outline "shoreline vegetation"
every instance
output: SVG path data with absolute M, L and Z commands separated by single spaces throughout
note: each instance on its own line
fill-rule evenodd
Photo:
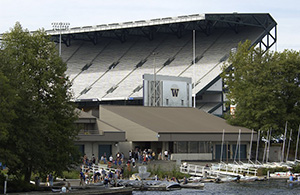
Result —
M 124 171 L 122 179 L 128 179 L 134 174 L 139 172 L 139 166 L 146 166 L 147 170 L 150 174 L 149 179 L 153 179 L 156 174 L 159 180 L 169 180 L 172 178 L 176 178 L 181 181 L 185 177 L 190 177 L 190 175 L 184 174 L 179 171 L 179 166 L 173 161 L 168 161 L 164 162 L 152 163 L 145 165 L 139 164 L 135 167 L 128 167 L 123 164 Z M 23 192 L 36 191 L 40 191 L 46 185 L 41 185 L 41 187 L 31 184 L 29 184 L 13 176 L 9 176 L 8 179 L 7 192 Z M 296 165 L 290 170 L 286 168 L 279 167 L 273 168 L 259 168 L 256 176 L 266 176 L 268 173 L 283 172 L 291 171 L 295 173 L 300 173 L 300 165 Z M 79 168 L 68 171 L 64 171 L 62 175 L 57 178 L 65 179 L 79 179 L 80 172 Z M 0 174 L 0 181 L 1 183 L 0 188 L 0 192 L 3 193 L 3 184 L 5 180 L 5 174 L 7 174 L 7 170 L 3 170 Z M 33 174 L 30 181 L 34 181 L 38 176 L 41 183 L 46 183 L 46 177 L 41 177 L 38 175 Z M 114 165 L 110 168 L 117 168 L 119 167 Z M 210 164 L 211 162 L 206 163 Z

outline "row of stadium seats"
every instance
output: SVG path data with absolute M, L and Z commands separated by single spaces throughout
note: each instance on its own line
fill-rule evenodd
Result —
M 263 30 L 260 29 L 245 27 L 237 34 L 229 29 L 221 29 L 217 30 L 209 36 L 207 36 L 200 32 L 196 32 L 196 56 L 198 60 L 195 67 L 193 67 L 193 45 L 192 34 L 186 35 L 179 39 L 176 36 L 164 34 L 157 34 L 153 40 L 149 41 L 147 38 L 135 36 L 130 37 L 126 42 L 122 43 L 120 41 L 107 38 L 101 38 L 99 43 L 95 46 L 92 42 L 73 41 L 70 47 L 62 46 L 62 58 L 67 62 L 68 66 L 67 74 L 73 82 L 72 90 L 73 89 L 75 98 L 84 99 L 98 98 L 99 100 L 105 98 L 109 99 L 135 97 L 142 97 L 143 93 L 141 89 L 143 74 L 153 74 L 155 65 L 156 74 L 176 76 L 193 77 L 195 68 L 196 90 L 199 91 L 213 79 L 221 73 L 221 66 L 228 56 L 231 48 L 236 47 L 239 42 L 248 39 L 254 41 Z M 88 64 L 91 67 L 83 67 Z M 164 66 L 168 61 L 168 65 Z

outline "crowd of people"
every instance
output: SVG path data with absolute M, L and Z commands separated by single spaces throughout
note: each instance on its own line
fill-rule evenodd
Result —
M 94 183 L 102 182 L 106 185 L 108 185 L 108 183 L 112 183 L 112 181 L 116 181 L 118 179 L 122 179 L 123 177 L 124 170 L 123 167 L 120 167 L 116 169 L 115 172 L 109 171 L 104 170 L 106 169 L 101 168 L 101 170 L 96 172 L 92 175 L 90 175 L 88 170 L 84 171 L 86 172 L 81 171 L 80 174 L 80 186 L 83 186 L 87 184 Z
M 83 164 L 88 166 L 92 166 L 94 164 L 98 163 L 103 164 L 107 164 L 111 167 L 113 165 L 120 166 L 124 164 L 129 164 L 133 167 L 135 167 L 137 163 L 143 164 L 147 164 L 154 160 L 170 160 L 171 155 L 170 151 L 166 150 L 162 153 L 161 151 L 157 156 L 156 154 L 152 149 L 148 149 L 142 150 L 137 148 L 134 150 L 130 150 L 128 153 L 128 158 L 125 158 L 125 156 L 123 152 L 117 152 L 114 157 L 113 155 L 107 156 L 105 152 L 98 161 L 93 153 L 91 160 L 85 155 L 84 154 L 83 160 Z
M 96 183 L 102 181 L 107 185 L 113 181 L 123 178 L 124 169 L 125 165 L 129 171 L 133 168 L 135 168 L 137 163 L 144 165 L 148 164 L 155 160 L 170 160 L 170 152 L 166 150 L 162 154 L 161 152 L 157 155 L 153 150 L 149 149 L 145 149 L 143 150 L 136 148 L 137 149 L 128 151 L 128 156 L 125 157 L 124 152 L 117 152 L 114 156 L 112 155 L 107 156 L 105 152 L 99 160 L 93 154 L 91 160 L 84 154 L 82 163 L 89 168 L 80 172 L 80 186 L 92 183 Z M 107 164 L 108 168 L 117 167 L 114 173 L 111 171 L 107 172 L 102 167 L 101 171 L 96 172 L 92 175 L 89 174 L 89 169 L 94 165 L 99 163 L 102 164 Z

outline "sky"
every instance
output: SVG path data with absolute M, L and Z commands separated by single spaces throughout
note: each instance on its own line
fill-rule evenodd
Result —
M 278 51 L 282 51 L 285 49 L 300 50 L 300 25 L 298 20 L 300 19 L 300 1 L 292 0 L 253 0 L 249 1 L 243 0 L 112 0 L 108 1 L 100 0 L 1 0 L 0 23 L 0 34 L 7 32 L 12 28 L 17 21 L 25 28 L 31 31 L 37 30 L 43 28 L 46 30 L 52 29 L 51 22 L 70 22 L 70 28 L 75 27 L 126 22 L 131 21 L 144 20 L 167 17 L 174 17 L 184 15 L 212 13 L 231 13 L 235 12 L 242 13 L 270 13 L 277 23 L 277 43 L 272 49 Z

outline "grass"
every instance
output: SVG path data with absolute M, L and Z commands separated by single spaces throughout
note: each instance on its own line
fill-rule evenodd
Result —
M 172 169 L 173 170 L 163 170 L 160 165 L 156 166 L 155 164 L 153 167 L 149 167 L 147 171 L 151 173 L 151 176 L 157 175 L 159 179 L 166 178 L 170 178 L 174 177 L 178 179 L 181 179 L 185 177 L 185 176 L 188 177 L 190 176 L 187 174 L 181 173 L 178 168 L 176 168 L 175 164 Z
M 72 170 L 70 171 L 64 171 L 63 174 L 63 178 L 68 179 L 79 179 L 79 174 L 81 173 L 77 170 Z
M 268 174 L 268 170 L 270 173 L 281 172 L 286 172 L 290 170 L 285 167 L 277 167 L 275 168 L 259 168 L 257 171 L 257 176 L 264 176 Z M 293 170 L 294 171 L 295 171 L 294 167 Z M 299 165 L 298 168 L 296 169 L 299 169 Z M 297 167 L 296 165 L 295 169 Z

